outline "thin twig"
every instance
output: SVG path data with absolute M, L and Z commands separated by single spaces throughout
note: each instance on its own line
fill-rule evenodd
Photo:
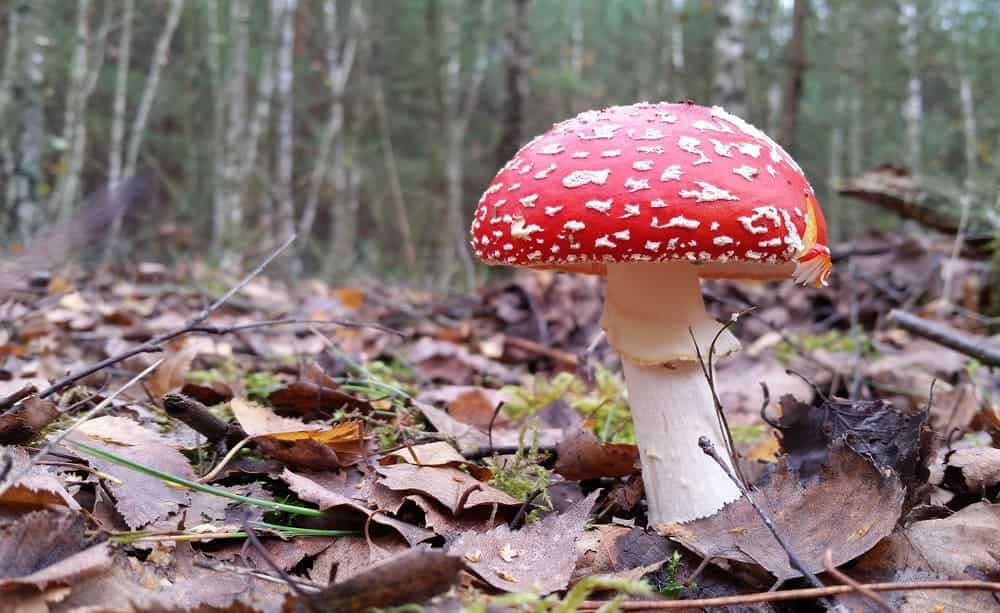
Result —
M 847 585 L 839 585 L 820 588 L 807 588 L 781 591 L 763 592 L 713 598 L 682 600 L 626 601 L 618 603 L 619 609 L 625 611 L 649 611 L 722 607 L 736 605 L 811 599 L 854 593 L 857 588 Z M 974 590 L 1000 592 L 1000 582 L 988 582 L 969 580 L 950 580 L 901 583 L 887 583 L 861 584 L 859 586 L 876 592 L 889 591 L 938 590 Z M 606 601 L 587 600 L 581 603 L 578 610 L 583 611 L 595 610 L 606 605 Z
M 894 309 L 889 314 L 889 320 L 911 333 L 976 359 L 984 365 L 996 367 L 1000 365 L 1000 348 L 990 345 L 987 339 L 980 337 L 973 337 L 957 330 L 943 323 L 924 319 L 899 309 Z
M 216 572 L 229 572 L 235 574 L 249 576 L 265 581 L 283 585 L 287 583 L 280 577 L 266 572 L 224 563 L 214 563 L 207 560 L 197 559 L 192 563 L 197 567 L 215 571 Z M 306 581 L 300 577 L 297 581 L 302 589 L 312 592 L 319 592 L 323 587 L 315 583 Z
M 81 425 L 95 416 L 113 401 L 119 395 L 140 381 L 159 366 L 164 360 L 160 359 L 132 378 L 123 386 L 99 403 L 86 413 L 81 416 L 72 424 L 57 436 L 50 439 L 42 449 L 29 460 L 25 467 L 20 470 L 9 482 L 0 482 L 0 494 L 4 493 L 9 487 L 17 482 L 31 471 L 37 462 Z
M 199 483 L 209 483 L 218 476 L 218 475 L 240 450 L 254 439 L 254 436 L 247 436 L 233 446 L 230 450 L 216 466 L 207 474 L 196 480 Z
M 301 602 L 311 611 L 316 613 L 320 613 L 320 609 L 314 603 L 312 595 L 302 590 L 297 581 L 288 575 L 274 560 L 263 546 L 250 523 L 245 520 L 243 522 L 243 530 L 246 534 L 249 543 L 255 548 L 267 565 L 281 577 L 285 582 L 296 594 Z
M 708 437 L 702 435 L 697 442 L 705 454 L 715 460 L 726 474 L 734 483 L 758 514 L 765 525 L 785 552 L 791 565 L 797 570 L 816 588 L 823 588 L 824 586 L 819 580 L 794 553 L 788 544 L 777 530 L 770 518 L 756 502 L 719 454 Z M 840 604 L 828 603 L 828 608 L 841 612 L 847 611 Z
M 183 328 L 165 333 L 137 346 L 110 357 L 61 379 L 39 394 L 39 398 L 44 398 L 57 392 L 92 374 L 135 355 L 162 351 L 162 345 L 170 340 L 189 333 L 196 329 L 210 317 L 212 313 L 261 273 L 265 267 L 286 249 L 297 236 L 293 234 L 246 276 L 233 286 L 221 297 L 201 311 L 187 322 Z M 207 332 L 208 327 L 199 331 Z
M 881 608 L 889 613 L 898 613 L 896 608 L 891 605 L 883 598 L 874 591 L 858 582 L 839 570 L 833 562 L 831 549 L 827 548 L 824 555 L 824 568 L 826 572 L 841 582 L 854 588 L 857 592 L 861 594 Z

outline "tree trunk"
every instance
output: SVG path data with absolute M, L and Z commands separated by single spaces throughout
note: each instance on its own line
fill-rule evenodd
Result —
M 461 37 L 459 18 L 465 5 L 464 0 L 452 0 L 443 11 L 443 25 L 441 35 L 445 60 L 443 68 L 443 115 L 445 123 L 445 148 L 446 216 L 447 229 L 441 233 L 444 243 L 441 250 L 442 268 L 441 281 L 446 284 L 451 282 L 457 261 L 464 273 L 466 285 L 470 287 L 474 284 L 474 269 L 468 245 L 468 229 L 465 224 L 463 193 L 464 169 L 464 138 L 471 115 L 475 108 L 488 63 L 489 24 L 492 14 L 492 0 L 482 0 L 481 5 L 483 29 L 478 36 L 480 41 L 474 63 L 471 68 L 467 83 L 463 82 L 461 55 Z
M 901 43 L 903 50 L 908 77 L 907 86 L 907 96 L 902 111 L 906 127 L 906 160 L 911 172 L 918 177 L 922 174 L 922 150 L 921 141 L 923 117 L 922 84 L 919 72 L 919 18 L 915 0 L 904 0 L 900 6 Z
M 62 138 L 62 170 L 50 203 L 49 214 L 58 216 L 59 220 L 65 220 L 71 210 L 78 178 L 73 167 L 73 159 L 77 144 L 85 128 L 82 99 L 87 79 L 89 49 L 91 45 L 89 15 L 91 7 L 90 0 L 78 0 L 77 5 L 76 33 L 74 49 L 70 63 L 69 78 L 65 105 Z
M 14 12 L 19 13 L 19 25 L 20 31 L 18 56 L 19 72 L 16 77 L 15 94 L 14 100 L 19 111 L 16 143 L 12 156 L 12 166 L 16 169 L 8 187 L 8 201 L 19 238 L 26 243 L 41 221 L 38 198 L 38 190 L 42 177 L 42 161 L 45 133 L 45 121 L 42 97 L 44 82 L 44 59 L 39 19 L 37 15 L 40 5 L 25 0 L 15 5 Z
M 228 109 L 224 139 L 224 147 L 220 154 L 221 173 L 219 178 L 222 187 L 216 202 L 217 249 L 224 252 L 227 244 L 237 236 L 243 228 L 240 176 L 242 157 L 242 148 L 246 126 L 246 108 L 248 69 L 248 54 L 251 3 L 238 1 L 229 3 L 230 38 L 231 42 L 229 60 L 222 73 L 229 75 L 226 100 L 224 104 Z M 227 257 L 227 263 L 232 259 Z
M 341 171 L 343 163 L 342 147 L 336 147 L 336 154 L 331 158 L 335 142 L 339 143 L 344 121 L 344 92 L 353 66 L 359 31 L 364 18 L 362 13 L 363 7 L 361 3 L 355 3 L 351 22 L 352 28 L 346 42 L 341 42 L 338 24 L 337 0 L 328 0 L 324 5 L 324 17 L 326 41 L 327 80 L 329 84 L 330 106 L 329 115 L 320 137 L 315 165 L 311 174 L 307 198 L 299 225 L 299 233 L 303 239 L 299 252 L 299 270 L 304 266 L 302 259 L 305 254 L 304 246 L 311 233 L 318 207 L 321 190 L 326 181 L 329 167 L 333 165 L 333 175 Z M 337 217 L 341 208 L 335 205 L 331 213 L 332 217 Z M 352 250 L 355 244 L 353 234 L 349 234 L 350 246 Z M 334 229 L 338 227 L 340 221 L 334 220 Z
M 408 272 L 414 275 L 417 271 L 417 254 L 410 222 L 408 207 L 403 195 L 389 120 L 390 119 L 383 88 L 384 65 L 382 48 L 383 32 L 380 26 L 376 33 L 372 33 L 365 29 L 362 34 L 371 43 L 367 48 L 370 58 L 369 82 L 371 86 L 372 98 L 378 129 L 381 149 L 386 170 L 390 196 L 395 213 L 404 259 Z M 375 23 L 381 24 L 381 20 Z
M 745 70 L 746 55 L 745 4 L 742 0 L 720 0 L 717 4 L 716 20 L 717 28 L 714 41 L 715 61 L 715 72 L 713 80 L 713 103 L 723 106 L 730 112 L 745 118 L 748 112 Z
M 280 9 L 288 15 L 283 19 L 281 37 L 277 59 L 277 94 L 279 106 L 279 114 L 277 120 L 277 140 L 275 153 L 277 160 L 275 193 L 277 201 L 276 213 L 277 229 L 276 239 L 280 242 L 295 232 L 295 210 L 293 198 L 294 142 L 293 123 L 294 119 L 293 68 L 293 57 L 295 38 L 295 24 L 294 15 L 298 0 L 273 0 Z
M 511 14 L 506 33 L 503 49 L 503 57 L 505 72 L 505 93 L 501 124 L 501 134 L 496 151 L 497 167 L 501 166 L 510 160 L 524 141 L 524 109 L 528 91 L 527 71 L 530 61 L 528 42 L 529 26 L 527 17 L 529 0 L 515 0 L 510 4 Z
M 793 15 L 792 34 L 787 47 L 785 56 L 787 71 L 782 96 L 780 128 L 778 138 L 779 142 L 794 155 L 799 105 L 801 97 L 806 61 L 804 41 L 809 9 L 808 0 L 795 0 L 793 8 Z
M 7 32 L 3 66 L 0 72 L 0 177 L 7 190 L 2 194 L 5 213 L 14 210 L 14 202 L 12 197 L 15 168 L 13 153 L 10 127 L 17 124 L 7 118 L 7 109 L 11 98 L 12 84 L 15 79 L 15 72 L 18 66 L 20 42 L 20 19 L 19 12 L 14 5 L 7 13 Z M 8 215 L 0 215 L 0 230 L 6 234 L 8 230 Z

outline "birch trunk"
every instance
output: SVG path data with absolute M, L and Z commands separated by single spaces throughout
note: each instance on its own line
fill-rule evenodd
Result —
M 294 167 L 294 131 L 293 57 L 295 38 L 295 26 L 294 15 L 298 0 L 273 0 L 276 12 L 280 10 L 287 14 L 283 21 L 277 56 L 277 85 L 276 94 L 278 98 L 279 112 L 277 120 L 276 165 L 276 185 L 275 189 L 277 204 L 275 211 L 276 215 L 278 240 L 283 240 L 295 232 L 295 213 L 292 184 Z
M 115 86 L 113 97 L 112 119 L 109 152 L 109 187 L 114 190 L 119 184 L 122 178 L 123 158 L 123 148 L 125 128 L 128 80 L 131 52 L 132 25 L 134 12 L 134 0 L 124 0 L 121 18 L 121 29 L 118 46 Z
M 528 0 L 514 0 L 510 5 L 511 13 L 505 35 L 503 49 L 503 58 L 505 73 L 505 85 L 503 111 L 501 121 L 501 133 L 496 152 L 497 166 L 502 166 L 514 155 L 524 140 L 524 109 L 528 91 L 527 71 L 530 63 L 528 44 Z
M 72 159 L 76 141 L 84 128 L 80 123 L 83 119 L 81 101 L 86 82 L 90 42 L 90 25 L 89 20 L 90 0 L 77 0 L 76 38 L 70 65 L 69 81 L 66 98 L 61 142 L 62 146 L 62 161 L 63 171 L 58 180 L 50 205 L 50 213 L 57 215 L 61 219 L 66 219 L 72 205 L 75 180 L 73 176 Z
M 152 107 L 157 95 L 163 70 L 168 62 L 170 47 L 184 7 L 184 0 L 171 0 L 165 24 L 158 37 L 142 94 L 131 127 L 121 173 L 122 178 L 135 175 L 139 156 L 146 133 Z M 122 222 L 123 211 L 117 214 L 112 222 L 104 259 L 106 263 L 119 239 Z
M 959 96 L 963 126 L 965 175 L 964 186 L 960 200 L 961 209 L 958 227 L 954 239 L 948 265 L 944 267 L 944 286 L 942 292 L 944 307 L 951 303 L 953 287 L 954 269 L 963 247 L 976 186 L 975 178 L 977 170 L 977 131 L 971 78 L 963 57 L 959 59 L 957 68 L 959 83 Z
M 778 141 L 794 155 L 800 101 L 803 84 L 803 79 L 806 63 L 804 40 L 809 10 L 808 0 L 795 0 L 793 8 L 793 27 L 792 34 L 787 47 L 785 56 L 787 71 L 782 95 L 781 112 L 781 120 Z
M 578 83 L 582 79 L 584 63 L 584 55 L 585 51 L 584 44 L 583 0 L 571 0 L 570 15 L 570 71 L 574 79 L 574 83 Z
M 234 1 L 229 4 L 229 17 L 231 34 L 230 55 L 226 68 L 229 74 L 226 104 L 227 109 L 225 134 L 223 139 L 224 147 L 219 157 L 221 166 L 221 187 L 214 217 L 217 223 L 218 249 L 222 252 L 228 265 L 235 256 L 226 250 L 228 243 L 238 236 L 243 227 L 240 174 L 243 155 L 241 148 L 244 144 L 244 132 L 246 128 L 246 108 L 248 68 L 249 27 L 251 2 Z
M 467 243 L 467 229 L 465 222 L 463 195 L 464 165 L 464 138 L 471 115 L 475 108 L 488 63 L 489 30 L 493 5 L 492 0 L 484 0 L 480 3 L 483 28 L 478 37 L 480 41 L 467 83 L 463 82 L 461 58 L 461 39 L 458 19 L 465 4 L 463 0 L 452 0 L 445 8 L 441 35 L 444 55 L 443 95 L 445 128 L 445 146 L 446 214 L 447 228 L 443 234 L 441 281 L 448 284 L 455 273 L 455 263 L 460 264 L 468 287 L 474 286 L 474 267 Z
M 7 11 L 7 32 L 3 66 L 0 72 L 0 171 L 3 183 L 7 188 L 2 195 L 4 199 L 5 211 L 14 211 L 14 202 L 12 196 L 12 188 L 14 177 L 14 167 L 10 127 L 16 123 L 7 119 L 7 109 L 11 95 L 12 83 L 15 77 L 15 71 L 18 64 L 20 41 L 19 31 L 20 13 L 14 7 Z M 7 232 L 8 215 L 2 215 L 0 219 L 0 231 Z
M 323 7 L 327 46 L 326 51 L 327 75 L 330 99 L 329 114 L 319 140 L 315 163 L 311 174 L 307 198 L 299 225 L 299 234 L 306 240 L 311 234 L 318 207 L 320 192 L 326 181 L 329 166 L 334 166 L 334 174 L 342 168 L 343 156 L 340 149 L 331 160 L 335 142 L 339 143 L 344 121 L 344 92 L 353 67 L 359 32 L 364 22 L 362 3 L 355 3 L 351 21 L 352 27 L 346 42 L 341 43 L 339 32 L 337 0 L 327 0 Z M 307 246 L 304 239 L 299 248 L 299 269 L 303 267 L 301 260 L 304 256 Z M 334 206 L 331 217 L 337 217 L 341 207 Z M 355 244 L 353 235 L 347 235 L 352 251 Z M 340 221 L 334 218 L 334 229 L 340 226 Z
M 25 0 L 15 5 L 14 11 L 19 13 L 19 38 L 17 86 L 19 93 L 16 143 L 12 163 L 16 169 L 9 184 L 8 201 L 18 236 L 24 242 L 31 236 L 39 222 L 38 186 L 41 180 L 41 164 L 45 134 L 45 121 L 42 97 L 44 82 L 44 57 L 38 17 L 36 13 L 41 6 Z
M 213 135 L 211 148 L 212 162 L 212 209 L 211 248 L 213 253 L 217 255 L 221 253 L 226 235 L 226 228 L 228 217 L 225 205 L 225 183 L 228 157 L 225 148 L 225 139 L 228 134 L 225 111 L 226 103 L 226 89 L 222 74 L 222 61 L 221 57 L 222 39 L 219 22 L 219 0 L 205 0 L 202 5 L 208 34 L 208 41 L 206 54 L 212 98 L 212 131 Z
M 390 130 L 389 117 L 384 95 L 381 75 L 376 71 L 371 78 L 373 100 L 385 166 L 388 177 L 390 194 L 394 208 L 403 249 L 403 254 L 408 268 L 411 273 L 416 272 L 417 266 L 417 258 L 407 206 L 403 194 Z
M 746 41 L 745 14 L 746 6 L 742 0 L 719 0 L 716 16 L 717 29 L 714 42 L 715 58 L 715 72 L 713 80 L 713 102 L 724 107 L 729 111 L 741 117 L 747 116 L 747 100 L 745 66 L 745 47 Z
M 906 127 L 906 141 L 907 145 L 906 160 L 911 172 L 918 177 L 922 174 L 922 150 L 921 141 L 923 116 L 922 84 L 919 72 L 919 18 L 916 3 L 912 0 L 905 0 L 900 6 L 901 43 L 908 75 L 906 99 L 902 111 Z
M 685 96 L 685 90 L 683 79 L 679 76 L 684 74 L 685 67 L 684 44 L 684 0 L 666 0 L 673 3 L 669 26 L 669 37 L 671 53 L 671 70 L 674 77 L 668 84 L 674 100 L 682 100 Z

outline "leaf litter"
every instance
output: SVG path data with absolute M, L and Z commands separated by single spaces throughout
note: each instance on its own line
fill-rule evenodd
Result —
M 641 598 L 731 596 L 767 589 L 776 578 L 795 586 L 799 574 L 743 498 L 710 518 L 654 531 L 646 522 L 628 411 L 613 351 L 597 342 L 601 287 L 595 279 L 540 272 L 474 295 L 443 297 L 388 285 L 336 288 L 313 282 L 286 286 L 257 274 L 241 288 L 241 299 L 210 314 L 216 330 L 281 319 L 291 324 L 254 327 L 235 334 L 183 335 L 162 346 L 168 354 L 142 392 L 127 394 L 73 434 L 73 439 L 136 464 L 196 483 L 208 475 L 209 491 L 192 491 L 67 444 L 41 459 L 36 450 L 120 382 L 119 372 L 101 371 L 40 399 L 37 393 L 70 372 L 182 327 L 203 307 L 203 300 L 174 283 L 169 269 L 144 266 L 140 284 L 122 279 L 109 284 L 61 282 L 69 293 L 49 307 L 36 307 L 29 296 L 12 299 L 2 312 L 17 314 L 1 359 L 0 438 L 5 444 L 0 473 L 29 472 L 0 492 L 0 550 L 29 537 L 1 573 L 0 590 L 19 606 L 49 611 L 101 606 L 135 610 L 221 608 L 240 610 L 304 609 L 303 592 L 328 611 L 421 602 L 429 608 L 488 602 L 499 592 L 563 595 L 597 577 L 652 585 L 660 594 Z M 871 286 L 854 294 L 864 315 L 859 332 L 848 328 L 851 293 L 754 284 L 707 281 L 708 305 L 720 319 L 751 302 L 761 308 L 737 330 L 748 350 L 719 364 L 719 393 L 729 413 L 753 495 L 808 567 L 827 584 L 823 555 L 857 581 L 997 580 L 1000 418 L 1000 383 L 977 363 L 868 317 L 900 306 L 900 297 Z M 987 591 L 895 591 L 889 599 L 899 610 L 987 610 L 996 602 Z M 179 391 L 215 421 L 179 420 L 168 409 Z M 402 336 L 375 329 L 295 324 L 296 320 L 347 320 L 390 325 Z M 121 364 L 132 373 L 153 363 L 155 357 L 140 352 Z M 853 594 L 840 599 L 862 611 L 872 603 Z M 240 536 L 248 525 L 260 536 L 260 550 Z M 957 317 L 949 323 L 981 334 L 976 322 Z M 877 257 L 858 256 L 859 267 L 878 270 Z M 295 592 L 271 564 L 301 584 Z M 844 400 L 859 381 L 860 396 Z M 242 433 L 253 438 L 236 451 Z M 767 382 L 772 399 L 758 391 Z

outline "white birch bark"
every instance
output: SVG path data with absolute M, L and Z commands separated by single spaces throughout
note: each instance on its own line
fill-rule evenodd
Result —
M 745 52 L 746 34 L 745 30 L 746 8 L 743 0 L 721 0 L 717 4 L 717 29 L 714 43 L 715 55 L 715 71 L 713 81 L 713 102 L 722 106 L 732 113 L 742 117 L 747 116 L 747 105 L 745 63 Z
M 584 39 L 583 0 L 571 0 L 570 15 L 570 70 L 575 84 L 582 80 L 585 50 Z
M 118 46 L 115 86 L 113 95 L 112 116 L 109 151 L 109 187 L 114 190 L 119 184 L 122 178 L 123 158 L 123 148 L 125 129 L 128 79 L 131 54 L 132 23 L 134 14 L 134 0 L 124 0 L 122 5 L 121 24 Z
M 7 109 L 11 95 L 11 89 L 14 78 L 18 60 L 20 43 L 19 12 L 12 7 L 7 13 L 7 28 L 3 64 L 0 70 L 0 165 L 0 175 L 6 188 L 3 194 L 5 211 L 13 210 L 13 178 L 14 168 L 11 145 L 11 126 L 16 125 L 11 121 L 7 121 Z M 2 215 L 0 219 L 0 229 L 6 233 L 8 215 Z
M 669 29 L 669 38 L 670 42 L 673 80 L 669 85 L 674 100 L 682 100 L 685 96 L 684 80 L 679 76 L 684 74 L 685 65 L 684 48 L 684 22 L 683 18 L 684 0 L 670 0 L 674 6 L 670 16 Z
M 295 213 L 292 184 L 294 165 L 294 130 L 293 57 L 295 34 L 294 14 L 298 0 L 273 0 L 275 8 L 287 13 L 288 17 L 283 20 L 277 58 L 277 94 L 279 109 L 277 121 L 276 162 L 276 184 L 275 191 L 277 203 L 276 210 L 277 234 L 278 240 L 284 240 L 295 231 Z
M 138 164 L 138 159 L 146 133 L 150 114 L 157 95 L 163 70 L 168 62 L 170 47 L 184 7 L 184 0 L 171 0 L 165 24 L 161 31 L 154 49 L 144 88 L 132 123 L 119 179 L 134 175 Z M 118 241 L 121 229 L 123 212 L 119 212 L 113 220 L 109 233 L 105 261 L 110 257 L 111 251 Z
M 217 201 L 215 219 L 218 224 L 218 250 L 240 233 L 243 223 L 240 177 L 244 131 L 246 127 L 246 107 L 248 70 L 248 56 L 251 2 L 236 1 L 229 4 L 230 40 L 230 56 L 225 68 L 229 75 L 226 100 L 224 104 L 227 109 L 225 134 L 223 140 L 224 146 L 220 156 L 221 172 L 221 191 Z
M 227 235 L 226 226 L 229 217 L 225 207 L 226 201 L 226 174 L 229 159 L 225 149 L 225 139 L 228 134 L 225 111 L 228 91 L 222 75 L 222 62 L 221 53 L 223 41 L 219 23 L 219 0 L 204 0 L 202 7 L 208 34 L 207 57 L 210 85 L 212 89 L 212 128 L 213 132 L 212 147 L 212 219 L 211 242 L 212 253 L 219 255 Z
M 43 46 L 38 15 L 39 5 L 25 0 L 16 4 L 14 10 L 19 13 L 20 45 L 18 52 L 18 73 L 16 77 L 21 92 L 18 105 L 16 158 L 11 161 L 16 170 L 9 183 L 8 201 L 20 240 L 27 241 L 41 219 L 38 200 L 38 188 L 41 178 L 41 161 L 43 153 L 45 130 L 45 120 L 41 97 L 44 84 L 44 65 Z
M 906 127 L 906 160 L 911 172 L 916 176 L 922 175 L 922 150 L 921 141 L 923 118 L 922 84 L 919 72 L 919 17 L 915 0 L 904 0 L 900 5 L 901 43 L 908 76 L 906 98 L 902 109 L 902 113 Z
M 464 220 L 463 186 L 464 174 L 464 141 L 469 120 L 476 105 L 487 67 L 493 4 L 492 0 L 481 0 L 481 14 L 483 30 L 478 37 L 480 42 L 466 83 L 463 78 L 461 55 L 461 37 L 458 19 L 465 5 L 464 0 L 452 0 L 445 5 L 442 31 L 443 55 L 446 59 L 442 81 L 444 89 L 443 95 L 445 124 L 445 147 L 446 210 L 447 230 L 442 233 L 445 242 L 442 255 L 443 273 L 441 279 L 445 283 L 450 282 L 456 262 L 460 264 L 468 287 L 474 285 L 474 268 L 467 244 L 467 231 Z
M 299 225 L 299 233 L 304 239 L 300 244 L 300 255 L 304 252 L 308 238 L 312 231 L 318 207 L 320 193 L 331 165 L 335 174 L 342 166 L 343 162 L 342 150 L 338 146 L 337 154 L 331 157 L 335 142 L 339 143 L 344 119 L 344 92 L 353 67 L 359 32 L 363 22 L 362 5 L 359 1 L 354 4 L 351 22 L 351 31 L 345 42 L 341 43 L 338 22 L 337 0 L 327 0 L 323 7 L 327 46 L 326 51 L 327 77 L 330 99 L 329 115 L 320 136 L 316 158 L 310 178 L 308 194 Z M 331 215 L 335 231 L 341 225 L 338 218 L 339 207 L 334 207 Z M 347 235 L 352 249 L 355 243 L 352 235 Z
M 73 182 L 71 164 L 71 159 L 76 140 L 82 127 L 79 123 L 82 109 L 81 100 L 87 76 L 88 55 L 90 44 L 90 25 L 89 20 L 90 0 L 77 0 L 76 38 L 71 59 L 63 122 L 63 127 L 61 139 L 63 171 L 59 178 L 52 200 L 51 211 L 64 220 L 69 211 L 72 201 L 71 186 Z

